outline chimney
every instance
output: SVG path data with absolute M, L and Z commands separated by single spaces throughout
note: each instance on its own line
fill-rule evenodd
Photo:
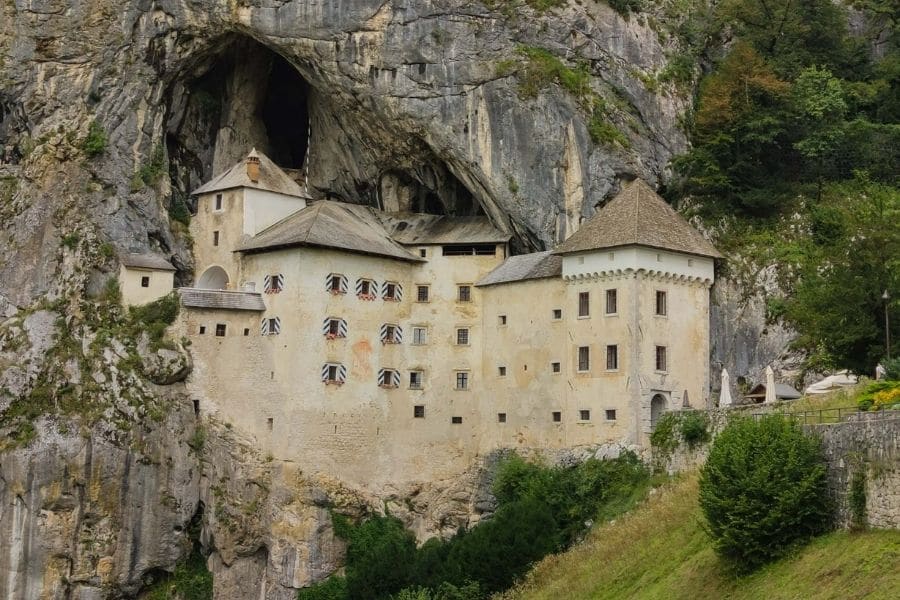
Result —
M 248 178 L 254 183 L 259 182 L 259 176 L 260 160 L 255 148 L 247 155 L 246 162 L 246 166 Z

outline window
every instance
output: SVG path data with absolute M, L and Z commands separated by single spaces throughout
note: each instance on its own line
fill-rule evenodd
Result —
M 371 301 L 376 299 L 377 288 L 376 284 L 372 279 L 361 278 L 357 280 L 355 289 L 357 297 L 362 300 Z
M 469 345 L 469 328 L 458 328 L 456 331 L 457 334 L 456 339 L 456 345 Z
M 281 325 L 279 317 L 273 317 L 271 318 L 264 318 L 261 320 L 260 331 L 261 335 L 265 336 L 270 335 L 276 335 L 280 334 Z
M 222 337 L 226 335 L 226 324 L 216 324 L 215 336 Z
M 469 390 L 469 373 L 466 371 L 457 371 L 455 374 L 456 379 L 456 383 L 455 390 Z
M 199 335 L 204 335 L 206 332 L 206 327 L 204 326 L 200 326 L 199 329 Z
M 142 276 L 141 279 L 141 287 L 146 288 L 148 288 L 150 283 L 150 277 L 148 276 Z
M 423 326 L 417 326 L 413 328 L 413 345 L 423 345 L 427 344 L 427 328 Z
M 559 362 L 552 362 L 551 364 L 551 368 L 553 373 L 560 373 L 561 371 L 561 363 Z
M 326 278 L 326 290 L 334 295 L 347 293 L 348 285 L 347 279 L 344 275 L 336 273 L 331 273 Z
M 423 303 L 429 301 L 429 286 L 425 285 L 417 285 L 417 302 Z
M 413 417 L 416 418 L 424 418 L 425 416 L 425 406 L 423 405 L 415 405 L 414 408 L 414 412 Z
M 590 370 L 590 349 L 588 346 L 578 347 L 578 372 L 585 372 Z
M 618 370 L 618 358 L 617 345 L 607 345 L 606 349 L 607 353 L 606 360 L 607 364 L 606 366 L 607 370 Z
M 397 324 L 384 324 L 381 326 L 380 337 L 383 344 L 398 344 L 402 343 L 402 330 Z
M 423 377 L 424 373 L 421 371 L 409 371 L 409 388 L 417 390 L 422 389 L 423 385 Z
M 583 409 L 579 411 L 579 419 L 582 421 L 589 421 L 590 419 L 590 410 Z
M 606 291 L 606 314 L 617 314 L 617 289 L 610 289 Z
M 667 295 L 666 291 L 656 291 L 656 315 L 663 316 L 667 315 Z
M 499 423 L 506 423 L 507 421 L 507 414 L 505 413 L 498 413 L 497 415 L 498 419 L 497 419 Z
M 585 317 L 589 316 L 590 312 L 590 301 L 589 292 L 579 292 L 578 311 L 578 317 Z
M 219 211 L 223 209 L 223 195 L 221 194 L 216 194 L 215 199 L 214 206 L 214 210 Z
M 458 285 L 458 302 L 467 302 L 471 301 L 471 286 L 467 285 Z
M 392 369 L 383 369 L 385 368 L 379 370 L 378 379 L 378 385 L 383 388 L 397 388 L 400 384 L 400 376 L 399 371 Z
M 326 385 L 333 384 L 340 385 L 344 383 L 346 379 L 346 367 L 339 363 L 325 363 L 322 368 L 322 380 Z
M 505 326 L 507 323 L 507 316 L 505 315 L 499 315 L 498 320 L 498 324 L 501 326 Z
M 424 258 L 427 257 L 427 249 L 423 248 L 420 248 L 419 251 L 420 257 Z
M 559 411 L 553 411 L 552 414 L 552 421 L 555 422 L 561 422 L 561 412 Z
M 454 424 L 462 424 L 463 420 L 461 416 L 454 416 L 452 417 L 451 418 L 451 423 Z
M 496 254 L 496 246 L 493 244 L 477 244 L 473 245 L 458 245 L 442 246 L 442 252 L 443 256 L 470 256 L 475 255 L 488 256 L 492 256 Z
M 665 346 L 656 346 L 655 361 L 655 366 L 657 371 L 667 371 L 667 354 Z
M 219 231 L 213 231 L 213 246 L 218 246 L 219 244 Z
M 561 320 L 562 318 L 562 309 L 553 309 L 552 314 L 553 321 L 554 320 Z
M 382 286 L 382 296 L 384 300 L 400 302 L 402 298 L 402 288 L 400 284 L 395 282 L 384 282 Z
M 505 377 L 507 373 L 507 369 L 506 366 L 499 366 L 498 369 L 498 376 L 503 377 Z
M 323 322 L 322 332 L 326 339 L 346 338 L 348 333 L 347 323 L 344 319 L 333 317 L 328 317 Z
M 615 421 L 616 419 L 616 410 L 614 409 L 606 409 L 605 412 L 605 416 L 607 421 Z
M 243 335 L 245 336 L 249 336 L 250 330 L 249 328 L 244 328 L 243 331 Z

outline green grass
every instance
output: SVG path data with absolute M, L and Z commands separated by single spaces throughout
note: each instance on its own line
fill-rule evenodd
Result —
M 900 531 L 834 532 L 818 538 L 792 555 L 748 576 L 738 578 L 731 574 L 715 555 L 710 541 L 702 529 L 695 476 L 689 476 L 673 484 L 633 512 L 618 520 L 595 528 L 583 543 L 564 553 L 547 557 L 536 566 L 521 585 L 498 598 L 530 600 L 565 598 L 570 600 L 635 598 L 668 600 L 705 598 L 754 599 L 893 599 L 900 585 Z

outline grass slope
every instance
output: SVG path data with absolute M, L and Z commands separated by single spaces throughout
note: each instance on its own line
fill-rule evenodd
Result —
M 617 521 L 595 528 L 584 542 L 561 554 L 547 557 L 534 568 L 522 584 L 502 597 L 507 600 L 636 598 L 664 600 L 710 598 L 748 599 L 884 599 L 900 597 L 900 531 L 835 532 L 819 538 L 792 556 L 769 566 L 750 576 L 736 579 L 723 569 L 701 527 L 701 515 L 697 500 L 697 479 L 691 476 L 674 483 L 639 508 Z

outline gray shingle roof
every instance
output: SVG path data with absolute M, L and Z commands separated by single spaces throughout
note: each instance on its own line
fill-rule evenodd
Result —
M 149 253 L 130 253 L 121 257 L 121 263 L 125 266 L 130 268 L 151 269 L 156 270 L 175 271 L 176 269 L 171 263 L 160 255 Z
M 391 239 L 372 209 L 368 207 L 333 201 L 319 201 L 281 220 L 243 243 L 237 250 L 243 252 L 259 252 L 294 246 L 309 246 L 330 248 L 415 262 L 423 262 L 422 258 L 412 254 Z
M 775 387 L 775 394 L 777 399 L 783 399 L 787 400 L 799 398 L 803 396 L 800 392 L 789 385 L 776 382 Z M 764 383 L 760 383 L 753 388 L 746 396 L 748 398 L 764 398 L 766 393 L 766 387 Z
M 266 309 L 261 293 L 193 288 L 177 288 L 183 306 L 193 308 L 231 310 L 262 311 Z
M 500 265 L 475 284 L 478 286 L 484 286 L 521 281 L 562 276 L 562 258 L 553 254 L 549 251 L 540 252 L 509 257 Z
M 487 218 L 482 216 L 458 217 L 412 213 L 378 213 L 379 218 L 392 239 L 401 244 L 409 245 L 426 244 L 485 244 L 506 242 L 511 238 L 510 234 L 501 231 L 493 226 Z
M 247 174 L 246 157 L 227 170 L 193 191 L 191 195 L 195 195 L 242 187 L 251 188 L 275 192 L 291 196 L 309 198 L 308 194 L 267 156 L 253 149 L 248 155 L 255 153 L 260 162 L 259 169 L 259 181 L 252 182 Z
M 554 250 L 555 254 L 563 254 L 615 247 L 637 245 L 718 258 L 720 254 L 704 237 L 642 180 L 638 179 L 624 185 L 622 191 L 600 210 L 577 231 Z

